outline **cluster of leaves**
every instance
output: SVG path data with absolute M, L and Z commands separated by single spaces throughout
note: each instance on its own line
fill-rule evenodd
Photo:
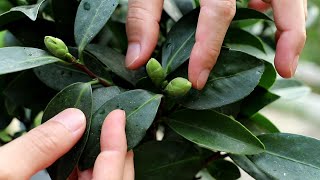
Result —
M 192 89 L 185 97 L 177 98 L 168 96 L 155 86 L 147 74 L 145 68 L 134 71 L 127 70 L 124 65 L 124 55 L 127 44 L 123 19 L 126 5 L 114 0 L 68 0 L 41 0 L 34 4 L 13 7 L 0 15 L 0 30 L 6 30 L 4 48 L 0 48 L 0 129 L 4 129 L 10 122 L 12 117 L 20 119 L 28 129 L 33 127 L 33 120 L 39 112 L 44 111 L 42 122 L 46 121 L 64 109 L 73 107 L 82 110 L 87 118 L 87 128 L 82 138 L 72 150 L 47 169 L 53 179 L 66 179 L 76 166 L 81 170 L 91 168 L 100 150 L 99 139 L 102 122 L 109 112 L 119 108 L 125 110 L 127 115 L 126 131 L 129 149 L 134 149 L 135 157 L 136 179 L 236 179 L 240 177 L 239 167 L 257 179 L 314 179 L 320 176 L 320 162 L 317 157 L 320 144 L 318 140 L 298 135 L 281 133 L 268 119 L 259 113 L 260 109 L 280 98 L 289 89 L 300 87 L 300 83 L 293 80 L 276 80 L 276 73 L 271 63 L 256 57 L 256 54 L 266 54 L 266 44 L 258 37 L 245 30 L 248 26 L 261 22 L 265 24 L 273 22 L 268 16 L 248 8 L 239 8 L 225 39 L 224 47 L 204 89 L 200 91 Z M 164 12 L 161 22 L 161 36 L 153 57 L 160 59 L 168 80 L 178 77 L 187 77 L 187 63 L 195 38 L 195 34 L 199 10 L 193 0 L 172 4 L 185 13 L 178 22 L 174 22 L 169 9 Z M 43 40 L 46 35 L 59 36 L 69 47 L 70 52 L 74 57 L 67 61 L 57 58 L 45 50 Z M 231 156 L 233 162 L 224 159 Z M 238 5 L 244 5 L 246 1 L 241 1 Z M 164 137 L 158 137 L 162 133 Z

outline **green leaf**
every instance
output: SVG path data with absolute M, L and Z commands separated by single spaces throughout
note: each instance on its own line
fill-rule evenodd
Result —
M 230 157 L 239 167 L 245 171 L 254 178 L 258 180 L 267 180 L 276 179 L 274 178 L 269 176 L 253 163 L 247 156 L 241 155 L 232 155 L 231 153 Z
M 259 136 L 259 139 L 265 144 L 266 148 L 265 152 L 257 155 L 249 156 L 248 157 L 258 168 L 262 170 L 268 175 L 277 179 L 286 179 L 290 180 L 295 179 L 317 179 L 320 175 L 320 159 L 316 157 L 320 156 L 319 155 L 320 141 L 312 138 L 306 137 L 300 135 L 286 134 L 277 134 L 268 134 Z
M 298 81 L 293 79 L 278 79 L 280 80 L 276 80 L 275 84 L 271 87 L 270 91 L 275 94 L 286 100 L 291 100 L 299 98 L 305 96 L 311 92 L 311 88 Z
M 266 106 L 279 99 L 280 97 L 277 95 L 276 95 L 261 87 L 257 86 L 253 92 L 247 97 L 242 101 L 241 108 L 241 114 L 246 115 L 244 116 L 250 117 L 259 111 Z
M 113 87 L 104 87 L 96 89 L 93 92 L 93 105 L 92 112 L 94 113 L 98 111 L 105 103 L 111 99 L 112 99 L 124 91 L 120 89 L 120 88 L 116 86 L 111 86 Z
M 260 38 L 244 30 L 236 28 L 229 28 L 225 37 L 224 42 L 229 48 L 235 47 L 235 50 L 237 50 L 236 46 L 240 45 L 244 45 L 251 46 L 265 53 L 265 52 L 264 46 Z
M 68 65 L 60 63 L 54 63 L 56 64 L 51 64 L 39 67 L 33 69 L 34 72 L 41 81 L 49 87 L 55 90 L 61 90 L 65 88 L 65 87 L 77 82 L 87 82 L 91 80 L 92 80 L 88 75 L 83 72 L 82 72 L 75 68 L 71 65 Z
M 184 16 L 173 26 L 168 35 L 166 41 L 163 46 L 162 53 L 162 65 L 166 73 L 168 74 L 172 72 L 185 62 L 185 61 L 189 59 L 192 48 L 195 42 L 195 35 L 199 13 L 199 9 L 196 9 Z
M 256 113 L 256 114 L 249 118 L 240 119 L 240 122 L 254 134 L 257 135 L 268 133 L 277 133 L 281 132 L 279 130 L 271 121 L 261 114 L 260 113 Z
M 0 75 L 19 71 L 29 69 L 40 66 L 60 61 L 62 60 L 52 56 L 46 52 L 42 50 L 33 48 L 19 47 L 8 47 L 6 48 L 0 48 Z
M 272 19 L 271 19 L 265 14 L 253 9 L 245 8 L 238 8 L 235 16 L 233 19 L 233 21 L 246 20 L 250 19 L 254 19 L 263 20 L 272 21 Z
M 274 84 L 276 80 L 277 74 L 274 67 L 273 66 L 270 62 L 266 61 L 264 61 L 265 69 L 262 76 L 260 80 L 259 86 L 264 87 L 262 88 L 268 89 Z
M 220 159 L 221 160 L 215 160 L 207 166 L 207 169 L 208 171 L 211 175 L 213 177 L 217 180 L 234 180 L 240 178 L 241 175 L 239 170 L 237 166 L 234 164 L 232 162 Z
M 229 117 L 219 113 L 209 110 L 203 111 L 187 110 L 183 110 L 176 113 L 172 114 L 169 118 L 167 122 L 172 129 L 190 141 L 210 150 L 227 152 L 237 154 L 255 154 L 260 153 L 264 151 L 264 146 L 254 135 L 238 122 Z
M 11 110 L 8 112 L 13 112 L 16 108 L 21 106 L 24 107 L 31 109 L 35 109 L 38 111 L 40 111 L 44 109 L 49 101 L 54 96 L 56 92 L 48 88 L 42 83 L 39 80 L 32 71 L 25 71 L 21 73 L 16 77 L 16 78 L 9 83 L 3 93 L 7 100 L 13 104 L 16 107 Z
M 238 101 L 244 98 L 250 94 L 259 83 L 259 82 L 264 70 L 264 63 L 260 60 L 255 57 L 241 52 L 229 50 L 230 51 L 225 50 L 221 51 L 221 52 L 217 62 L 209 77 L 206 85 L 202 91 L 192 90 L 190 91 L 189 95 L 184 98 L 181 102 L 182 105 L 191 109 L 210 109 L 224 106 Z
M 134 85 L 143 77 L 147 76 L 146 75 L 145 71 L 141 69 L 133 71 L 134 70 L 128 70 L 125 66 L 125 56 L 119 53 L 112 49 L 108 48 L 104 46 L 94 45 L 90 45 L 85 49 L 94 56 L 110 69 L 113 72 L 125 80 Z
M 165 141 L 159 142 L 151 141 L 153 142 L 148 142 L 140 146 L 134 150 L 135 168 L 135 180 L 162 180 L 166 179 L 168 180 L 189 179 L 191 180 L 201 168 L 201 159 L 199 153 L 190 143 L 186 143 L 175 141 Z
M 79 52 L 82 52 L 86 46 L 86 45 L 90 43 L 93 38 L 94 38 L 107 22 L 113 13 L 115 9 L 118 5 L 118 0 L 82 0 L 78 8 L 77 14 L 76 16 L 74 34 L 75 36 L 75 40 L 79 48 Z
M 0 92 L 0 130 L 3 130 L 4 129 L 11 123 L 12 117 L 10 117 L 6 109 L 5 105 L 5 101 L 1 91 Z M 1 78 L 0 80 L 1 82 Z
M 85 114 L 86 118 L 86 130 L 80 141 L 66 154 L 58 160 L 51 166 L 48 169 L 50 175 L 53 180 L 63 180 L 67 179 L 72 172 L 76 166 L 84 149 L 86 143 L 89 135 L 91 121 L 92 99 L 92 91 L 90 83 L 77 83 L 69 86 L 56 95 L 48 105 L 44 113 L 43 118 L 43 122 L 45 122 L 55 116 L 55 115 L 68 108 L 76 108 L 81 110 Z
M 126 113 L 127 118 L 126 129 L 127 141 L 128 145 L 128 149 L 134 148 L 142 139 L 145 136 L 146 132 L 153 122 L 160 104 L 161 99 L 162 95 L 154 94 L 147 91 L 141 90 L 134 90 L 122 93 L 109 100 L 109 98 L 105 98 L 106 102 L 99 102 L 99 104 L 103 104 L 93 115 L 91 127 L 90 134 L 88 141 L 79 165 L 80 170 L 88 169 L 93 166 L 96 158 L 100 152 L 100 134 L 102 125 L 106 116 L 112 111 L 116 109 L 123 109 Z
M 33 21 L 35 21 L 37 17 L 39 10 L 41 6 L 45 0 L 43 0 L 38 3 L 33 5 L 19 6 L 11 8 L 9 11 L 4 13 L 0 15 L 0 29 L 7 24 L 20 19 L 27 17 Z

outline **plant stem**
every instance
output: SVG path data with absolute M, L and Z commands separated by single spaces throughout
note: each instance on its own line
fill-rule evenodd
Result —
M 88 75 L 92 78 L 95 79 L 104 86 L 107 87 L 112 86 L 110 85 L 114 84 L 98 76 L 89 69 L 83 64 L 79 62 L 76 58 L 69 53 L 68 52 L 67 58 L 71 63 L 79 69 L 86 73 Z

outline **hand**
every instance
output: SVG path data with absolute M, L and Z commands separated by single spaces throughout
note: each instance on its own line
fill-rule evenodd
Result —
M 189 80 L 193 85 L 193 87 L 200 90 L 204 87 L 210 72 L 215 64 L 220 52 L 223 41 L 228 28 L 236 12 L 236 0 L 200 0 L 201 8 L 196 35 L 196 42 L 190 56 L 188 77 L 189 75 Z M 306 6 L 307 0 L 264 0 L 269 2 L 273 9 L 274 13 L 275 22 L 278 30 L 276 34 L 277 40 L 277 47 L 275 59 L 275 65 L 278 72 L 282 77 L 288 78 L 293 76 L 298 63 L 299 56 L 304 46 L 306 38 L 305 23 Z M 152 0 L 148 1 L 142 0 L 129 0 L 129 7 L 127 21 L 127 32 L 129 44 L 126 59 L 126 66 L 130 69 L 134 69 L 138 68 L 146 63 L 150 57 L 157 43 L 159 32 L 159 25 L 163 4 L 163 0 Z M 268 6 L 260 0 L 251 1 L 251 6 L 257 8 L 263 8 Z
M 85 117 L 83 113 L 76 109 L 67 109 L 40 126 L 32 130 L 28 133 L 0 148 L 0 179 L 8 179 L 13 180 L 28 179 L 37 172 L 49 166 L 66 153 L 73 147 L 83 134 L 85 129 Z M 124 111 L 117 110 L 110 113 L 103 124 L 101 138 L 101 152 L 96 161 L 93 169 L 82 172 L 75 171 L 70 179 L 102 179 L 125 180 L 134 179 L 133 158 L 133 152 L 127 152 L 125 129 L 125 116 Z

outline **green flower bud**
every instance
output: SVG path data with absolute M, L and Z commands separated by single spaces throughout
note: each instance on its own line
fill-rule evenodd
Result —
M 162 83 L 165 79 L 165 73 L 161 65 L 156 59 L 152 58 L 148 61 L 148 62 L 146 66 L 147 72 L 149 76 L 155 85 L 159 87 L 163 84 Z
M 46 36 L 44 40 L 44 42 L 48 50 L 55 56 L 61 59 L 65 59 L 67 54 L 69 53 L 68 49 L 64 42 L 61 40 L 60 39 L 49 36 Z
M 190 90 L 192 86 L 191 82 L 184 78 L 179 77 L 174 79 L 166 86 L 165 91 L 169 96 L 176 97 L 180 97 L 186 95 Z

